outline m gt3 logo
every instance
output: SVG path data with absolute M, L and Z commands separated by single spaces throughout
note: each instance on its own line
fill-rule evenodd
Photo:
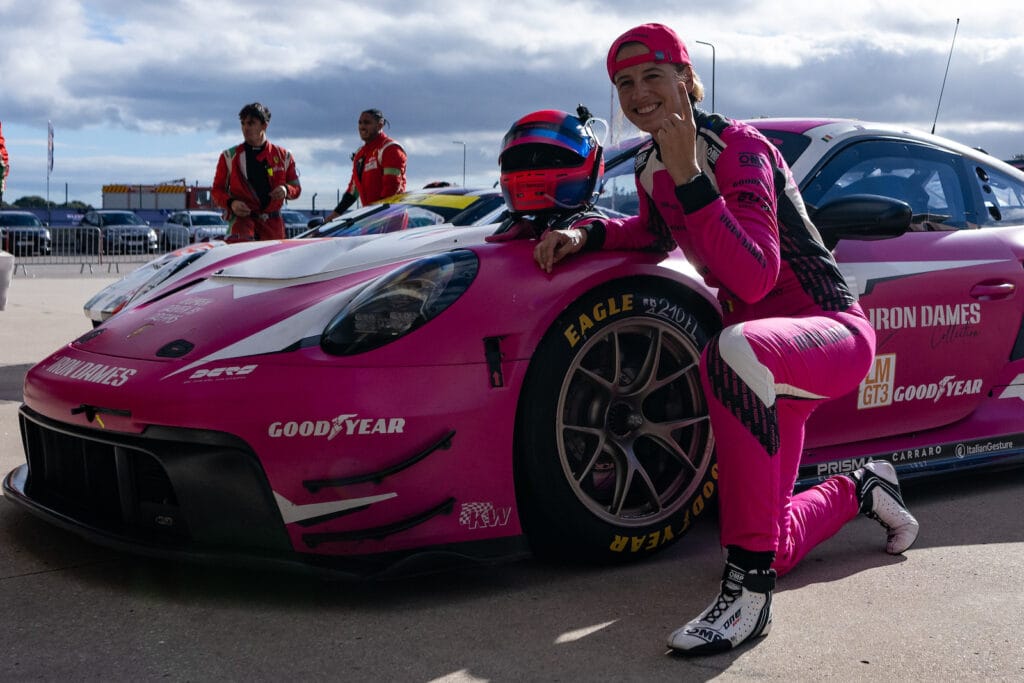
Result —
M 340 435 L 350 436 L 378 434 L 404 434 L 405 418 L 361 418 L 356 414 L 341 414 L 331 420 L 272 422 L 268 429 L 268 436 L 272 438 L 289 437 L 317 437 L 326 436 L 329 441 Z

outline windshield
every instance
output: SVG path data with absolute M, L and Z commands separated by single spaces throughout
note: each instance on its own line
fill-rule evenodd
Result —
M 503 204 L 500 196 L 484 196 L 458 193 L 403 194 L 398 202 L 374 204 L 304 233 L 299 237 L 333 237 L 378 234 L 425 227 L 441 224 L 469 225 L 489 216 Z
M 348 225 L 339 226 L 337 230 L 330 232 L 329 236 L 347 236 L 377 234 L 400 231 L 412 228 L 425 227 L 446 222 L 448 216 L 441 212 L 423 207 L 404 205 L 394 205 L 363 219 L 357 220 Z
M 27 214 L 2 214 L 0 217 L 0 226 L 25 226 L 42 227 L 41 221 L 33 215 Z
M 196 225 L 209 226 L 213 225 L 220 226 L 226 226 L 227 224 L 225 220 L 219 215 L 192 215 L 192 225 Z
M 112 225 L 145 225 L 139 217 L 132 213 L 112 213 L 110 214 L 103 214 L 101 218 L 103 225 L 111 226 Z

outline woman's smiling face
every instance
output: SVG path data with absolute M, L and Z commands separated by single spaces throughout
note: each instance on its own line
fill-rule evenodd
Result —
M 613 79 L 618 95 L 621 108 L 627 119 L 641 130 L 653 134 L 665 119 L 673 113 L 685 117 L 689 115 L 689 82 L 678 74 L 674 65 L 661 63 L 648 62 L 626 67 L 616 72 Z M 627 43 L 618 52 L 617 59 L 622 60 L 649 52 L 641 43 Z

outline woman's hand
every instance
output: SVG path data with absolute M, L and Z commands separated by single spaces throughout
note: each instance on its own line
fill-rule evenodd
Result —
M 673 114 L 665 119 L 661 127 L 654 135 L 660 149 L 662 162 L 677 185 L 685 184 L 701 172 L 696 159 L 696 128 L 692 109 L 686 118 L 677 114 Z
M 566 257 L 581 250 L 587 241 L 587 233 L 583 230 L 575 228 L 561 230 L 549 230 L 542 235 L 534 251 L 534 258 L 540 268 L 549 274 L 554 264 Z

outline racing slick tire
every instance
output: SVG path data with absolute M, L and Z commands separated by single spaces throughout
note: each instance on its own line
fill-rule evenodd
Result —
M 684 535 L 696 520 L 713 506 L 717 487 L 711 427 L 699 373 L 700 355 L 709 338 L 711 311 L 657 281 L 619 280 L 591 291 L 570 305 L 548 330 L 533 356 L 521 397 L 516 426 L 516 489 L 521 521 L 534 552 L 543 557 L 610 563 L 642 559 L 664 548 Z M 692 311 L 704 308 L 700 317 Z

